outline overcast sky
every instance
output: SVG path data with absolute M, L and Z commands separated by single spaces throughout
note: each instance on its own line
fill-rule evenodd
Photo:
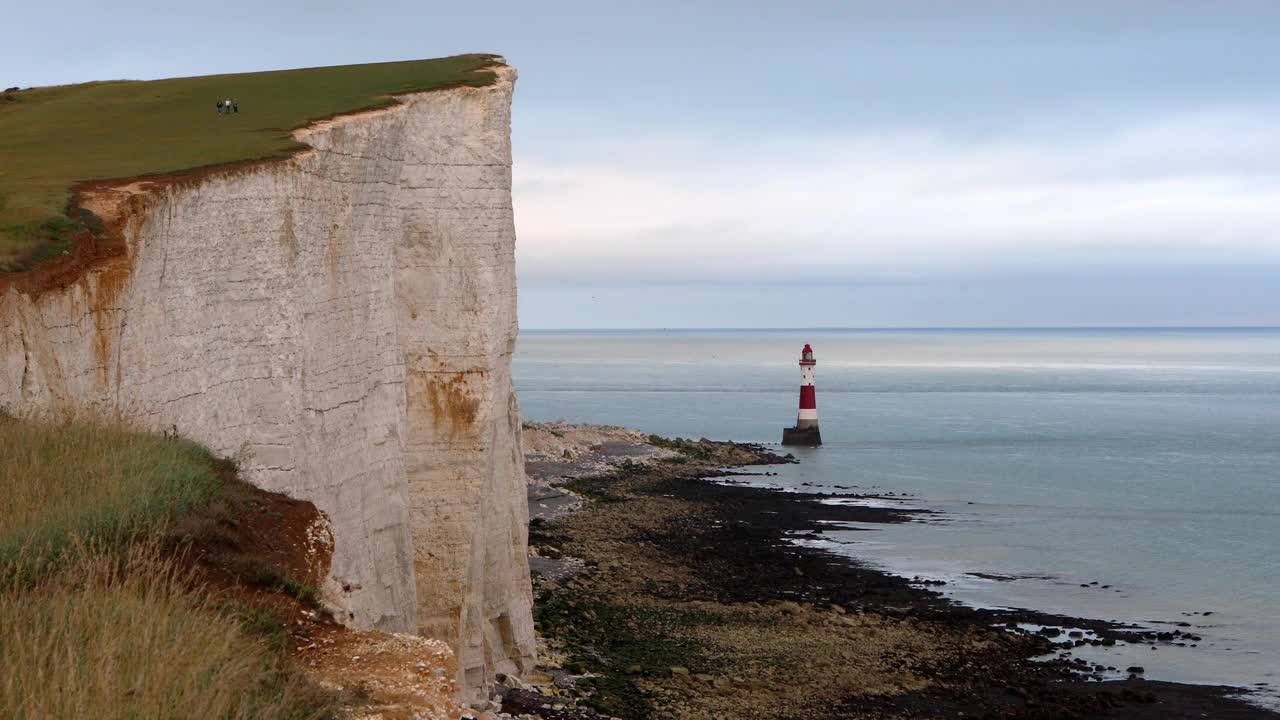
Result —
M 520 70 L 514 118 L 516 211 L 522 323 L 525 327 L 710 327 L 1090 325 L 1280 325 L 1280 2 L 845 2 L 783 3 L 427 2 L 140 2 L 27 4 L 5 12 L 5 42 L 0 45 L 0 86 L 50 84 L 109 78 L 148 78 L 419 58 L 474 51 L 502 53 Z

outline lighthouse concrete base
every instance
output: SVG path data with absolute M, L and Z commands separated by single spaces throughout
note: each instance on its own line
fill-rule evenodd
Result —
M 783 433 L 782 444 L 787 445 L 817 447 L 822 444 L 820 432 L 818 426 L 814 426 L 805 428 L 793 427 L 784 428 Z

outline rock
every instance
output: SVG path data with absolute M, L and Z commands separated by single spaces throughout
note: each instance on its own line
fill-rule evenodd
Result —
M 1145 672 L 1144 667 L 1140 666 L 1131 666 L 1125 669 L 1127 673 L 1136 674 L 1142 674 Z
M 676 676 L 687 676 L 691 673 L 687 668 L 680 666 L 674 666 L 670 668 L 671 675 Z
M 350 624 L 406 633 L 426 628 L 455 647 L 465 697 L 474 699 L 496 666 L 532 666 L 536 655 L 523 525 L 527 503 L 519 436 L 521 423 L 511 381 L 511 355 L 516 339 L 514 232 L 510 188 L 510 106 L 516 71 L 503 67 L 493 85 L 404 94 L 384 109 L 338 117 L 292 133 L 308 150 L 240 172 L 216 172 L 129 192 L 86 193 L 82 201 L 106 222 L 128 227 L 128 253 L 39 292 L 0 292 L 0 406 L 22 413 L 113 417 L 155 431 L 172 429 L 223 457 L 235 457 L 246 482 L 316 504 L 331 522 L 332 565 L 320 590 Z

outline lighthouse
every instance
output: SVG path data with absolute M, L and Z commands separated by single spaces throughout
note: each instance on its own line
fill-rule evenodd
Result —
M 821 442 L 816 405 L 816 394 L 814 380 L 814 373 L 816 362 L 811 346 L 807 343 L 802 350 L 800 361 L 801 377 L 799 408 L 796 427 L 784 428 L 782 444 L 789 445 L 820 446 Z

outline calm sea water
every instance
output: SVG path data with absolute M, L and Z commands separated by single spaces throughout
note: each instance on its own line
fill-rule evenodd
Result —
M 936 520 L 856 532 L 836 529 L 828 534 L 842 550 L 903 574 L 948 580 L 948 593 L 970 604 L 1032 608 L 1169 628 L 1165 623 L 1190 622 L 1204 639 L 1197 648 L 1135 646 L 1091 650 L 1088 658 L 1121 668 L 1140 663 L 1156 679 L 1280 688 L 1280 330 L 1186 330 L 812 331 L 524 332 L 513 369 L 525 418 L 622 424 L 665 435 L 776 443 L 797 412 L 798 350 L 808 341 L 816 352 L 818 403 L 824 447 L 797 452 L 802 464 L 784 468 L 777 484 L 796 491 L 833 490 L 838 486 L 909 495 L 902 504 L 942 511 Z M 971 572 L 1021 577 L 1009 583 L 980 579 Z

